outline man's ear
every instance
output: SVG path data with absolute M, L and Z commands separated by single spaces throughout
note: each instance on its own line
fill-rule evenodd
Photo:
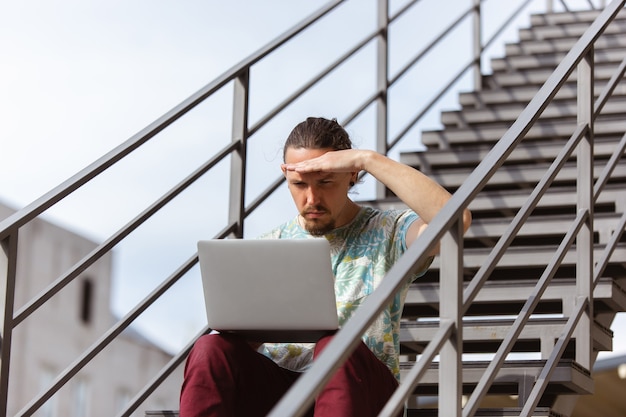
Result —
M 285 164 L 281 164 L 281 170 L 284 176 L 285 175 L 286 177 L 286 168 Z

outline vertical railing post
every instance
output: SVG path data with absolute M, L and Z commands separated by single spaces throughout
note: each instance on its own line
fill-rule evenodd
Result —
M 376 108 L 377 112 L 376 129 L 376 149 L 378 152 L 386 155 L 388 151 L 388 144 L 387 140 L 388 128 L 388 24 L 389 26 L 388 4 L 389 0 L 378 0 L 377 22 L 379 33 L 377 39 L 377 87 L 378 95 Z M 386 192 L 385 185 L 376 180 L 375 185 L 375 191 L 376 199 L 381 199 L 385 197 Z
M 234 80 L 233 114 L 232 127 L 232 142 L 239 142 L 238 151 L 231 154 L 230 186 L 229 201 L 229 223 L 235 222 L 238 226 L 234 234 L 239 238 L 243 237 L 244 229 L 245 196 L 246 174 L 246 164 L 248 129 L 248 109 L 249 87 L 249 68 L 245 68 Z
M 576 283 L 577 291 L 577 296 L 588 299 L 586 311 L 579 323 L 576 338 L 576 361 L 590 371 L 593 363 L 593 353 L 591 335 L 591 326 L 593 322 L 593 187 L 593 150 L 594 122 L 593 118 L 594 98 L 594 51 L 591 47 L 578 66 L 577 94 L 578 98 L 577 111 L 578 124 L 586 124 L 588 128 L 587 133 L 577 148 L 577 211 L 586 210 L 589 214 L 585 223 L 578 234 L 576 243 L 577 251 Z
M 14 305 L 17 264 L 17 250 L 18 232 L 15 231 L 0 242 L 0 301 L 4 303 L 0 312 L 1 316 L 0 353 L 0 415 L 3 416 L 7 415 L 8 403 L 9 376 L 9 371 L 11 359 Z
M 554 10 L 554 0 L 546 0 L 546 12 L 548 13 L 552 13 Z
M 444 235 L 441 241 L 441 251 L 440 284 L 441 288 L 440 301 L 440 320 L 448 319 L 454 322 L 454 329 L 450 336 L 443 346 L 440 352 L 439 385 L 439 417 L 457 417 L 462 415 L 462 335 L 463 285 L 463 235 L 460 217 Z
M 472 20 L 473 24 L 473 51 L 474 61 L 473 65 L 474 87 L 475 91 L 482 91 L 482 85 L 481 59 L 482 55 L 482 35 L 481 12 L 481 0 L 473 0 L 473 6 Z

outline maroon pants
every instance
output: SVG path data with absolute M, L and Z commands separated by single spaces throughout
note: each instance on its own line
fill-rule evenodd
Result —
M 278 366 L 270 359 L 254 350 L 243 340 L 234 336 L 213 334 L 202 336 L 196 343 L 191 351 L 186 363 L 180 401 L 180 417 L 239 416 L 266 416 L 300 374 Z M 316 399 L 315 404 L 306 416 L 361 417 L 376 416 L 392 394 L 398 384 L 395 378 L 386 366 L 375 357 L 365 344 L 361 343 L 345 363 L 339 369 Z M 329 336 L 321 339 L 316 345 L 314 358 L 333 337 Z

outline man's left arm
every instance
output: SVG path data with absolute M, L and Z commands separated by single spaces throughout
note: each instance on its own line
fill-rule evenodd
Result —
M 367 150 L 351 149 L 329 152 L 319 157 L 299 163 L 296 170 L 303 172 L 312 171 L 356 172 L 364 170 L 373 176 L 387 187 L 411 209 L 416 212 L 419 217 L 410 227 L 407 233 L 406 242 L 408 247 L 417 238 L 451 197 L 450 193 L 435 181 L 416 169 L 393 160 L 375 151 Z M 463 232 L 467 231 L 471 222 L 471 215 L 469 210 L 465 209 L 463 215 Z M 438 254 L 438 246 L 431 254 Z
M 388 188 L 410 208 L 418 214 L 419 218 L 410 227 L 407 233 L 406 240 L 407 246 L 411 245 L 416 238 L 421 234 L 436 215 L 450 199 L 451 194 L 439 184 L 423 173 L 409 166 L 405 165 L 373 151 L 364 151 L 368 153 L 364 158 L 366 162 L 363 169 L 372 175 Z M 471 224 L 471 213 L 466 208 L 463 213 L 463 232 L 465 233 Z M 439 245 L 430 255 L 438 254 Z

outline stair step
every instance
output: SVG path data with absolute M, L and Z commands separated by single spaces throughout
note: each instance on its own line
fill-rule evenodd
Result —
M 513 246 L 509 247 L 498 263 L 496 271 L 492 272 L 491 278 L 493 279 L 501 275 L 506 276 L 514 272 L 509 269 L 515 269 L 517 273 L 522 275 L 530 273 L 523 270 L 529 270 L 532 268 L 542 268 L 549 264 L 557 249 L 556 245 L 543 245 L 541 246 L 525 246 L 521 247 Z M 491 248 L 465 248 L 463 257 L 464 267 L 468 270 L 474 271 L 479 269 L 483 265 L 491 251 Z M 626 268 L 624 268 L 624 261 L 626 258 L 626 244 L 618 244 L 613 253 L 611 258 L 615 264 L 615 268 L 626 277 Z M 574 245 L 565 255 L 560 268 L 575 268 L 577 260 L 576 249 Z M 436 257 L 428 271 L 437 275 L 440 268 L 440 258 Z M 594 259 L 601 259 L 604 249 L 604 245 L 597 244 L 594 249 Z M 500 274 L 497 273 L 500 268 Z
M 486 145 L 478 145 L 461 151 L 463 152 L 443 149 L 428 149 L 424 151 L 403 153 L 400 157 L 401 162 L 429 174 L 433 169 L 468 167 L 476 167 L 488 154 L 493 147 Z M 505 164 L 511 164 L 530 161 L 538 162 L 554 160 L 562 150 L 564 144 L 554 141 L 537 141 L 533 142 L 521 142 L 506 159 Z M 616 136 L 602 138 L 594 140 L 594 152 L 596 159 L 608 159 L 613 153 L 621 138 Z M 572 159 L 577 156 L 573 154 Z
M 534 290 L 537 280 L 523 279 L 515 280 L 487 281 L 474 300 L 466 314 L 468 316 L 505 315 L 517 315 Z M 407 296 L 403 313 L 403 318 L 414 318 L 439 317 L 440 288 L 438 282 L 424 282 L 421 278 L 410 286 Z M 542 296 L 540 303 L 535 314 L 565 314 L 572 308 L 576 294 L 576 284 L 574 278 L 561 278 L 553 280 Z M 611 278 L 601 277 L 594 290 L 594 309 L 595 313 L 626 311 L 626 292 Z M 464 282 L 464 289 L 469 283 Z
M 460 128 L 448 128 L 444 130 L 427 130 L 422 133 L 421 140 L 424 145 L 446 149 L 451 149 L 458 145 L 496 144 L 510 127 L 511 123 L 494 124 L 486 125 L 488 126 Z M 560 120 L 544 121 L 540 120 L 533 125 L 524 137 L 524 141 L 535 140 L 545 140 L 549 138 L 561 140 L 569 138 L 577 127 L 575 121 L 564 121 Z M 626 130 L 626 120 L 622 118 L 609 118 L 599 117 L 594 124 L 594 133 L 596 138 L 607 136 L 615 137 L 623 135 Z
M 512 318 L 491 317 L 487 319 L 463 319 L 463 353 L 495 353 L 506 336 L 514 322 Z M 564 317 L 558 318 L 541 318 L 537 317 L 530 319 L 522 331 L 513 348 L 513 352 L 541 352 L 544 359 L 550 354 L 568 319 Z M 409 354 L 422 353 L 428 343 L 432 340 L 439 328 L 439 320 L 431 320 L 427 321 L 401 321 L 400 341 L 403 354 Z M 612 351 L 612 344 L 613 332 L 600 324 L 596 322 L 592 330 L 593 348 L 597 351 Z
M 485 77 L 485 82 L 493 88 L 496 86 L 501 87 L 512 87 L 520 85 L 526 86 L 533 85 L 542 86 L 554 71 L 554 68 L 536 68 L 534 69 L 526 69 L 507 72 L 494 72 L 490 75 Z M 618 63 L 610 63 L 604 64 L 598 63 L 594 65 L 594 75 L 596 79 L 610 79 L 618 67 Z M 575 82 L 578 78 L 578 74 L 575 70 L 567 79 L 568 82 Z
M 465 108 L 483 108 L 492 105 L 508 105 L 512 103 L 518 103 L 527 104 L 535 95 L 541 86 L 536 85 L 526 85 L 522 86 L 505 87 L 494 90 L 485 89 L 480 91 L 462 92 L 459 95 L 459 104 Z M 564 100 L 568 100 L 577 99 L 577 88 L 576 83 L 570 82 L 564 84 L 558 91 L 554 98 L 556 102 Z M 594 85 L 595 97 L 598 97 L 607 84 L 607 80 L 597 80 Z M 619 84 L 614 91 L 614 95 L 626 95 L 626 86 Z
M 505 72 L 541 68 L 546 68 L 554 70 L 558 65 L 567 55 L 567 51 L 563 51 L 547 54 L 525 55 L 497 58 L 493 58 L 491 61 L 492 72 Z M 618 65 L 623 59 L 626 53 L 623 49 L 608 49 L 604 50 L 597 50 L 594 54 L 594 62 L 598 64 L 607 64 Z
M 549 25 L 542 24 L 533 26 L 529 28 L 523 28 L 518 31 L 518 37 L 521 41 L 532 40 L 546 40 L 575 37 L 580 38 L 589 27 L 592 21 L 573 21 L 566 24 L 561 24 L 557 25 L 553 24 Z M 613 34 L 626 32 L 626 23 L 623 19 L 623 14 L 621 19 L 617 18 L 605 29 L 604 34 Z
M 518 236 L 527 238 L 532 237 L 540 240 L 548 236 L 563 236 L 570 228 L 575 215 L 555 215 L 533 216 L 526 221 L 518 233 Z M 490 247 L 494 246 L 496 241 L 501 237 L 510 225 L 512 218 L 481 218 L 472 220 L 472 224 L 464 236 L 466 240 L 483 240 L 490 243 Z M 594 219 L 594 231 L 599 234 L 599 243 L 605 244 L 610 237 L 617 223 L 621 217 L 621 214 L 615 213 L 596 213 Z
M 514 361 L 506 361 L 498 372 L 489 392 L 496 394 L 518 395 L 526 390 L 530 389 L 542 370 L 546 360 L 516 360 Z M 572 360 L 564 359 L 558 363 L 553 372 L 548 386 L 545 391 L 546 394 L 588 394 L 593 393 L 593 380 L 588 371 Z M 489 361 L 463 361 L 463 391 L 466 395 L 471 393 L 490 363 Z M 416 395 L 437 395 L 439 380 L 439 363 L 433 363 L 425 373 L 415 390 Z M 406 375 L 414 363 L 401 363 L 401 375 Z
M 522 165 L 505 165 L 495 172 L 485 186 L 485 190 L 496 188 L 500 189 L 502 188 L 515 189 L 533 187 L 539 182 L 546 173 L 551 164 L 543 163 L 542 164 Z M 429 173 L 429 176 L 444 187 L 453 192 L 464 183 L 474 168 L 456 169 L 437 170 Z M 553 182 L 554 185 L 567 185 L 575 183 L 577 176 L 577 167 L 575 163 L 569 162 L 563 166 Z M 615 167 L 612 173 L 612 178 L 617 179 L 626 180 L 626 161 L 620 161 Z M 597 179 L 607 164 L 603 162 L 594 163 L 594 179 Z
M 518 416 L 521 414 L 522 408 L 518 407 L 508 407 L 506 408 L 479 408 L 474 415 L 474 417 L 501 417 Z M 432 408 L 424 408 L 414 409 L 408 408 L 406 416 L 409 417 L 438 417 L 438 409 Z M 536 407 L 530 415 L 532 417 L 566 417 L 558 413 L 551 411 L 550 408 L 544 407 Z
M 517 43 L 507 43 L 505 46 L 505 55 L 509 57 L 519 55 L 527 55 L 544 54 L 556 52 L 568 52 L 578 40 L 577 36 L 568 38 L 561 38 L 548 41 L 534 40 L 527 40 Z M 602 35 L 595 43 L 595 50 L 618 48 L 622 48 L 626 47 L 626 33 L 620 33 L 618 34 L 610 34 Z
M 530 21 L 531 26 L 543 26 L 566 25 L 580 22 L 584 22 L 588 24 L 592 23 L 600 14 L 600 10 L 590 10 L 584 10 L 568 12 L 557 12 L 549 13 L 531 14 Z M 615 18 L 624 18 L 625 14 L 624 11 L 620 11 Z
M 469 206 L 474 219 L 488 217 L 510 217 L 515 215 L 520 208 L 528 200 L 529 190 L 491 190 L 487 191 L 481 191 Z M 576 189 L 571 186 L 550 188 L 543 196 L 534 211 L 567 214 L 576 213 Z M 596 210 L 601 208 L 605 211 L 610 212 L 616 211 L 622 213 L 626 210 L 626 193 L 623 192 L 624 186 L 620 184 L 609 184 L 598 197 L 596 201 Z M 407 209 L 406 205 L 396 197 L 374 201 L 368 201 L 366 204 L 383 209 Z
M 470 125 L 477 125 L 481 126 L 490 123 L 498 123 L 508 121 L 512 123 L 518 118 L 522 111 L 526 108 L 526 103 L 495 107 L 478 109 L 470 109 L 466 108 L 462 110 L 445 111 L 441 113 L 440 119 L 442 124 L 446 127 L 464 127 Z M 541 116 L 543 121 L 551 119 L 564 119 L 568 118 L 575 120 L 577 112 L 577 104 L 575 100 L 557 102 L 550 104 L 544 111 Z M 626 96 L 614 96 L 603 106 L 603 115 L 622 115 L 626 106 Z

